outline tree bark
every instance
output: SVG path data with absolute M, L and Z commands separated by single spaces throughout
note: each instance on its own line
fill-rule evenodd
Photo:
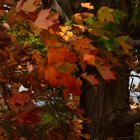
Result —
M 140 120 L 140 113 L 135 113 L 131 111 L 129 104 L 129 76 L 130 72 L 128 66 L 123 66 L 125 67 L 118 68 L 118 72 L 117 79 L 113 81 L 106 81 L 102 80 L 99 86 L 93 86 L 91 85 L 87 82 L 85 82 L 83 89 L 83 93 L 81 97 L 81 104 L 86 110 L 86 117 L 90 118 L 93 122 L 90 124 L 86 125 L 86 130 L 88 134 L 89 132 L 92 136 L 91 140 L 107 140 L 107 138 L 111 137 L 115 139 L 124 140 L 127 138 L 127 140 L 132 140 L 134 132 L 134 123 L 139 122 Z M 87 106 L 83 106 L 84 103 Z

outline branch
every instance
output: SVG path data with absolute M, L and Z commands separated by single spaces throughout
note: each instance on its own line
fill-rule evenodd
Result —
M 131 74 L 130 76 L 133 77 L 135 77 L 140 79 L 140 76 L 138 75 Z
M 127 38 L 129 39 L 125 40 L 127 41 L 125 42 L 131 45 L 135 48 L 140 48 L 140 39 L 136 40 L 135 40 L 130 37 Z

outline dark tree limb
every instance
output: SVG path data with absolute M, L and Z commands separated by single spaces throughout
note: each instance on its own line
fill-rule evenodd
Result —
M 135 40 L 130 37 L 128 37 L 128 40 L 127 38 L 126 43 L 130 44 L 131 45 L 135 48 L 137 49 L 140 48 L 140 39 L 136 40 Z

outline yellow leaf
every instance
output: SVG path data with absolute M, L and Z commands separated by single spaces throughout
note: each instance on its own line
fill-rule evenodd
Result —
M 88 134 L 80 134 L 80 136 L 86 139 L 90 139 L 92 137 Z
M 92 10 L 95 8 L 93 7 L 95 6 L 91 5 L 91 3 L 81 3 L 81 6 L 84 8 L 88 8 L 86 9 Z
M 75 128 L 76 127 L 78 129 L 83 129 L 83 126 L 80 124 L 76 124 Z
M 114 24 L 114 18 L 112 13 L 113 11 L 113 9 L 111 9 L 105 6 L 101 7 L 98 11 L 97 15 L 101 23 L 103 23 L 105 21 L 109 22 L 113 22 Z
M 67 41 L 73 36 L 75 35 L 72 33 L 74 32 L 70 31 L 71 30 L 71 26 L 63 26 L 65 27 L 60 27 L 60 28 L 62 32 L 58 32 L 58 36 L 59 35 L 66 41 Z
M 79 123 L 80 123 L 84 122 L 80 119 L 76 119 L 75 121 Z
M 126 54 L 132 56 L 132 51 L 131 53 L 132 46 L 124 42 L 120 42 L 120 44 L 122 48 Z

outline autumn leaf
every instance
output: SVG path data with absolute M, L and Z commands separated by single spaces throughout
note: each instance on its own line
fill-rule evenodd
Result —
M 65 87 L 73 87 L 75 83 L 76 78 L 70 74 L 66 72 L 67 73 L 63 73 L 59 71 L 54 67 L 52 66 L 48 66 L 45 71 L 45 80 L 48 81 L 51 86 L 59 86 L 61 85 Z
M 41 116 L 42 113 L 41 110 L 37 109 L 31 109 L 33 110 L 28 110 L 24 112 L 19 113 L 15 118 L 12 118 L 12 121 L 16 122 L 16 124 L 20 125 L 24 125 L 22 124 L 27 125 L 38 125 L 42 123 Z
M 84 60 L 83 61 L 88 63 L 90 65 L 95 66 L 96 65 L 95 58 L 96 58 L 95 55 L 87 54 L 87 52 L 84 56 Z
M 58 20 L 59 14 L 55 12 L 56 13 L 53 12 L 49 9 L 44 9 L 46 10 L 41 10 L 35 22 L 34 23 L 36 27 L 37 25 L 37 27 L 42 29 L 46 29 L 46 30 L 53 25 L 58 23 Z
M 82 72 L 81 77 L 88 81 L 91 85 L 98 85 L 100 83 L 97 79 L 97 77 L 96 79 L 94 75 L 87 75 L 87 73 L 83 73 Z
M 37 4 L 41 1 L 37 0 L 26 0 L 24 3 L 24 0 L 20 0 L 17 4 L 16 8 L 16 12 L 20 12 L 22 10 L 28 13 L 29 12 L 34 12 L 36 10 Z
M 81 3 L 81 6 L 84 8 L 88 8 L 86 9 L 93 10 L 94 8 L 94 6 L 90 3 Z
M 96 67 L 99 72 L 103 78 L 103 79 L 108 80 L 116 80 L 116 76 L 115 72 L 111 70 L 112 66 L 108 64 L 100 65 L 101 64 L 96 64 Z
M 71 26 L 60 26 L 61 32 L 58 32 L 58 36 L 59 35 L 66 41 L 67 41 L 72 37 L 74 36 L 73 32 L 71 30 Z
M 85 49 L 94 50 L 94 54 L 97 54 L 98 52 L 98 51 L 92 44 L 92 40 L 91 40 L 87 38 L 80 38 L 75 40 L 71 43 L 73 44 L 74 48 L 78 53 L 83 49 Z
M 131 49 L 132 51 L 132 46 L 124 42 L 120 42 L 120 44 L 122 48 L 127 55 L 132 56 L 132 52 Z
M 40 52 L 34 51 L 32 54 L 32 60 L 34 60 L 35 61 L 37 65 L 42 65 L 43 64 L 41 58 L 40 54 L 38 53 Z
M 28 102 L 30 101 L 30 94 L 28 92 L 24 91 L 21 92 L 17 93 L 16 93 L 10 98 L 8 99 L 8 103 L 15 106 L 16 104 L 23 105 Z
M 82 13 L 75 13 L 72 17 L 74 22 L 79 25 L 83 25 L 83 18 L 81 14 Z
M 88 54 L 85 54 L 84 57 L 84 61 L 88 63 L 90 65 L 95 66 L 98 71 L 105 80 L 112 80 L 110 79 L 115 80 L 116 78 L 115 73 L 111 70 L 112 66 L 109 64 L 107 64 L 106 60 L 97 56 L 92 55 Z
M 70 74 L 78 67 L 74 64 L 67 63 L 63 65 L 60 65 L 58 68 L 58 70 L 59 72 L 64 73 Z
M 40 34 L 40 37 L 43 41 L 47 49 L 48 48 L 57 48 L 62 47 L 62 43 L 60 42 L 56 36 L 56 35 L 50 33 L 46 31 L 42 31 Z
M 113 9 L 111 9 L 105 6 L 101 7 L 98 11 L 97 15 L 101 23 L 103 23 L 105 21 L 109 22 L 113 22 L 114 24 L 114 18 L 112 13 L 113 11 Z
M 66 62 L 72 63 L 76 62 L 77 59 L 74 53 L 65 47 L 61 47 L 63 48 L 50 48 L 48 51 L 48 64 L 62 64 Z

